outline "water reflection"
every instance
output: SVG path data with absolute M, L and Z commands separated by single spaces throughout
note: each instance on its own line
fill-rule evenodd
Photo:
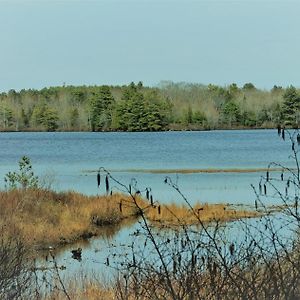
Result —
M 77 241 L 75 243 L 64 245 L 50 251 L 48 250 L 43 250 L 38 253 L 39 258 L 37 262 L 38 268 L 44 270 L 49 269 L 53 269 L 53 261 L 52 256 L 53 256 L 57 265 L 63 269 L 62 275 L 66 278 L 70 278 L 76 274 L 97 274 L 105 269 L 104 278 L 109 277 L 110 279 L 113 275 L 110 268 L 107 268 L 106 259 L 112 248 L 122 244 L 126 244 L 129 236 L 132 231 L 139 226 L 137 218 L 128 218 L 116 225 L 97 227 L 97 236 L 90 239 L 85 239 Z M 75 260 L 72 251 L 80 248 L 82 249 L 80 259 Z
M 85 278 L 100 278 L 101 281 L 110 282 L 117 276 L 117 269 L 132 259 L 132 254 L 134 250 L 137 258 L 140 255 L 149 261 L 159 263 L 155 249 L 149 238 L 142 221 L 135 219 L 129 219 L 116 226 L 106 226 L 99 229 L 99 236 L 86 240 L 79 241 L 71 245 L 67 245 L 53 251 L 56 263 L 61 268 L 60 273 L 63 279 L 68 281 L 76 276 L 85 276 Z M 297 225 L 295 222 L 291 222 L 291 218 L 283 213 L 276 213 L 269 216 L 265 216 L 223 223 L 214 223 L 206 224 L 206 230 L 213 235 L 218 225 L 218 233 L 216 238 L 220 243 L 219 245 L 225 253 L 229 251 L 228 245 L 232 244 L 237 245 L 246 245 L 251 239 L 255 240 L 266 249 L 272 248 L 272 238 L 273 232 L 276 232 L 279 241 L 284 245 L 291 245 L 291 240 L 295 238 L 295 229 Z M 171 249 L 180 245 L 186 238 L 186 234 L 185 230 L 188 230 L 190 239 L 202 245 L 203 249 L 203 254 L 199 249 L 198 254 L 205 255 L 206 248 L 210 239 L 201 225 L 189 227 L 184 230 L 182 228 L 153 226 L 149 225 L 158 245 L 169 243 L 166 249 Z M 73 250 L 82 249 L 80 259 L 74 259 Z M 40 266 L 50 267 L 54 264 L 40 259 Z M 271 256 L 273 252 L 265 253 Z M 185 255 L 189 255 L 188 248 Z M 45 251 L 43 255 L 48 255 Z

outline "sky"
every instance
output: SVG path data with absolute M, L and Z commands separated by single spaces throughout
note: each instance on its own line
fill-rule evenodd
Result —
M 49 86 L 74 85 L 91 85 L 98 84 L 121 85 L 140 81 L 149 86 L 156 86 L 161 81 L 168 80 L 176 82 L 184 82 L 225 85 L 236 83 L 240 86 L 247 82 L 252 82 L 257 88 L 270 89 L 275 85 L 286 86 L 291 84 L 300 87 L 300 1 L 242 0 L 197 1 L 185 0 L 93 0 L 62 0 L 58 1 L 36 0 L 0 0 L 0 91 L 16 90 L 32 88 L 38 89 Z

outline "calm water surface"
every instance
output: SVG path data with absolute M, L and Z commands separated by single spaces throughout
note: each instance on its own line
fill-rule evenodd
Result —
M 276 131 L 272 130 L 238 130 L 236 131 L 176 132 L 142 133 L 0 133 L 0 187 L 4 187 L 3 177 L 9 171 L 17 169 L 17 163 L 21 156 L 25 155 L 31 158 L 33 167 L 37 174 L 47 179 L 56 190 L 73 190 L 89 194 L 95 194 L 105 192 L 97 189 L 94 171 L 101 167 L 109 169 L 115 177 L 124 183 L 128 185 L 132 177 L 136 178 L 141 189 L 148 186 L 152 188 L 154 197 L 163 202 L 180 201 L 178 195 L 163 183 L 166 174 L 156 174 L 146 173 L 150 169 L 230 169 L 265 168 L 269 162 L 274 161 L 289 164 L 289 144 L 278 138 Z M 258 183 L 261 173 L 217 173 L 177 174 L 167 174 L 177 182 L 182 191 L 193 203 L 197 201 L 206 202 L 252 203 L 253 199 L 250 183 Z
M 16 170 L 18 161 L 24 154 L 32 159 L 33 168 L 40 177 L 44 177 L 57 190 L 73 190 L 88 194 L 104 193 L 103 187 L 98 191 L 96 183 L 96 171 L 100 166 L 110 170 L 113 176 L 125 184 L 129 184 L 132 177 L 136 178 L 140 189 L 151 186 L 155 200 L 163 202 L 175 202 L 179 203 L 183 201 L 174 190 L 164 184 L 164 179 L 166 175 L 177 181 L 181 190 L 187 197 L 191 203 L 199 202 L 221 202 L 253 204 L 255 197 L 250 184 L 257 184 L 262 173 L 208 173 L 186 174 L 153 174 L 146 171 L 154 169 L 233 169 L 266 168 L 269 162 L 275 161 L 287 165 L 291 165 L 289 143 L 279 139 L 275 130 L 245 130 L 241 131 L 176 132 L 146 133 L 0 133 L 0 188 L 4 187 L 4 175 L 9 171 Z M 57 255 L 58 263 L 67 266 L 66 275 L 91 272 L 111 274 L 105 265 L 106 258 L 115 245 L 128 243 L 131 234 L 139 225 L 135 223 L 109 231 L 85 244 L 74 244 Z M 83 255 L 81 263 L 71 258 L 70 248 L 83 247 Z

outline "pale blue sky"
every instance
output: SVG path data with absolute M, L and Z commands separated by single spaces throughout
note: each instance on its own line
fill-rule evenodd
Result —
M 40 0 L 32 1 L 0 0 L 0 91 L 6 91 L 10 89 L 33 88 L 66 84 L 80 85 L 85 84 L 126 84 L 132 81 L 143 81 L 145 85 L 155 85 L 163 80 L 194 82 L 206 84 L 211 83 L 223 85 L 235 82 L 239 85 L 252 81 L 257 87 L 269 89 L 275 84 L 285 86 L 291 84 L 300 87 L 300 1 L 252 1 L 248 0 L 232 1 L 215 1 L 163 0 L 159 1 L 133 0 L 74 1 L 70 0 L 52 1 Z

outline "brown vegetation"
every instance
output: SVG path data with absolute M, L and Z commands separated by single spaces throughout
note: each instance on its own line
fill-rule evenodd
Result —
M 135 206 L 131 205 L 129 198 L 118 194 L 110 196 L 86 196 L 75 192 L 57 193 L 52 191 L 38 190 L 14 190 L 7 192 L 0 192 L 0 201 L 1 209 L 0 214 L 1 218 L 5 216 L 9 219 L 10 223 L 15 225 L 23 237 L 25 242 L 29 245 L 33 244 L 39 247 L 56 244 L 70 242 L 83 237 L 87 237 L 96 234 L 96 225 L 106 225 L 119 223 L 124 218 L 138 214 Z M 121 213 L 119 209 L 119 204 L 121 200 L 126 202 Z M 11 234 L 8 227 L 7 235 Z
M 163 205 L 152 207 L 148 210 L 146 215 L 149 220 L 158 222 L 166 224 L 178 224 L 176 225 L 186 224 L 190 225 L 195 224 L 199 224 L 199 219 L 203 222 L 219 221 L 223 222 L 235 220 L 243 218 L 257 217 L 262 215 L 256 211 L 252 210 L 244 210 L 236 209 L 232 208 L 229 204 L 206 204 L 201 205 L 197 204 L 193 207 L 193 211 L 186 206 L 179 206 L 175 204 Z
M 132 216 L 137 216 L 142 212 L 138 209 L 137 205 L 144 211 L 147 218 L 152 221 L 158 221 L 161 223 L 176 223 L 178 218 L 187 224 L 192 224 L 198 221 L 192 211 L 187 206 L 179 206 L 174 204 L 166 205 L 159 205 L 156 203 L 152 206 L 145 200 L 139 197 L 134 197 L 117 194 L 106 196 L 86 196 L 79 193 L 71 192 L 58 193 L 51 191 L 36 189 L 29 189 L 27 190 L 14 190 L 6 192 L 0 192 L 1 218 L 5 216 L 9 223 L 14 225 L 20 233 L 27 245 L 32 245 L 41 248 L 52 245 L 68 243 L 83 238 L 90 237 L 97 234 L 107 225 L 117 225 L 123 220 Z M 198 213 L 201 220 L 205 222 L 215 220 L 228 221 L 240 218 L 257 216 L 257 213 L 253 211 L 235 210 L 224 204 L 200 205 L 199 204 L 194 207 L 194 211 Z M 6 235 L 12 234 L 10 231 L 11 226 L 7 226 Z
M 67 285 L 66 290 L 69 297 L 73 300 L 88 300 L 110 299 L 112 300 L 117 299 L 115 290 L 112 288 L 106 288 L 104 285 L 97 281 L 82 279 L 84 278 L 79 278 L 74 280 Z M 45 300 L 65 300 L 66 296 L 65 292 L 61 290 L 55 290 L 49 295 L 45 296 Z M 80 287 L 77 286 L 80 281 Z

